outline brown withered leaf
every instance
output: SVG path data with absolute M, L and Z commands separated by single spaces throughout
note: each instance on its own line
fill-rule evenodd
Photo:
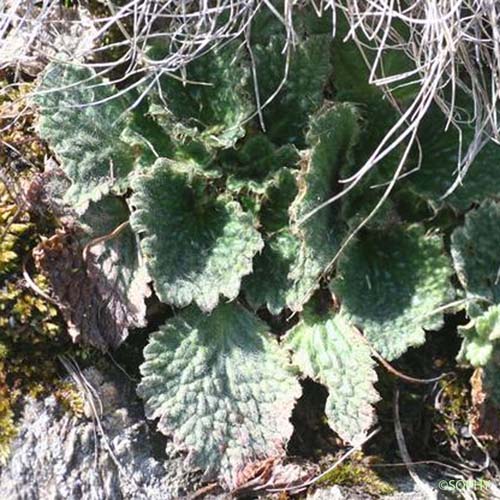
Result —
M 319 473 L 319 468 L 315 465 L 306 461 L 299 462 L 299 461 L 284 463 L 282 457 L 271 457 L 267 459 L 254 462 L 249 464 L 242 470 L 238 474 L 236 488 L 231 491 L 232 495 L 237 496 L 256 494 L 258 492 L 262 494 L 267 492 L 288 491 L 295 493 L 299 493 L 305 489 L 312 478 Z
M 471 418 L 472 429 L 475 435 L 480 439 L 499 442 L 500 440 L 500 408 L 495 404 L 485 381 L 485 376 L 483 368 L 477 368 L 474 372 L 471 378 L 472 413 Z
M 60 219 L 66 225 L 75 218 L 75 213 L 71 208 L 63 202 L 63 198 L 64 194 L 71 184 L 70 180 L 66 176 L 64 172 L 58 165 L 55 160 L 50 158 L 45 163 L 43 172 L 35 174 L 28 180 L 23 183 L 23 190 L 24 200 L 29 210 L 45 216 L 52 215 Z
M 113 285 L 113 289 L 119 291 L 124 303 L 128 304 L 129 313 L 133 316 L 133 326 L 145 326 L 146 311 L 145 298 L 152 294 L 149 285 L 150 279 L 140 253 L 137 237 L 128 224 L 129 213 L 127 205 L 123 199 L 113 196 L 108 196 L 96 203 L 91 203 L 87 211 L 79 220 L 86 237 L 81 240 L 88 245 L 92 241 L 104 239 L 99 245 L 93 244 L 90 250 L 96 265 L 94 267 L 97 274 L 102 275 Z
M 54 236 L 41 242 L 33 251 L 34 260 L 38 270 L 49 279 L 54 297 L 57 301 L 63 316 L 68 326 L 69 333 L 74 341 L 88 343 L 103 350 L 116 347 L 127 337 L 129 328 L 145 325 L 145 308 L 144 299 L 147 294 L 147 276 L 142 276 L 143 271 L 139 268 L 129 273 L 141 283 L 142 293 L 131 299 L 128 287 L 123 286 L 122 271 L 125 267 L 123 263 L 123 257 L 112 248 L 119 245 L 115 240 L 112 245 L 100 244 L 88 251 L 84 260 L 82 244 L 76 230 L 67 228 L 58 230 Z

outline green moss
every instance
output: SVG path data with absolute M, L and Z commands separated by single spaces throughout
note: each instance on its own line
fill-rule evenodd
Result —
M 5 80 L 0 80 L 0 126 L 3 144 L 0 150 L 0 164 L 4 172 L 15 172 L 20 174 L 29 167 L 43 165 L 43 160 L 47 150 L 43 142 L 34 131 L 33 122 L 33 114 L 27 110 L 25 97 L 32 91 L 33 84 L 24 84 L 10 88 Z
M 5 373 L 2 368 L 4 363 L 0 360 L 0 465 L 4 465 L 9 455 L 10 443 L 17 433 L 14 421 L 14 413 L 11 406 L 11 399 L 9 396 L 9 388 L 6 383 L 5 378 Z M 0 348 L 0 359 L 3 360 L 6 353 L 6 351 Z
M 12 270 L 19 257 L 16 248 L 21 238 L 30 230 L 31 226 L 26 217 L 20 216 L 19 212 L 16 205 L 9 196 L 6 186 L 0 182 L 0 278 Z
M 467 426 L 470 419 L 471 408 L 470 389 L 467 377 L 460 377 L 451 381 L 448 379 L 443 379 L 439 382 L 440 388 L 440 402 L 439 409 L 434 412 L 434 429 L 437 434 L 436 441 L 442 443 L 446 442 L 452 445 L 460 435 L 460 430 L 465 426 Z
M 54 396 L 65 410 L 77 417 L 82 417 L 84 413 L 84 400 L 81 393 L 73 382 L 63 380 L 55 383 L 55 389 Z
M 0 289 L 0 328 L 5 336 L 16 342 L 25 342 L 29 339 L 37 344 L 41 338 L 54 339 L 61 333 L 61 326 L 57 319 L 58 313 L 56 307 L 40 297 L 34 294 L 31 290 L 23 288 L 23 284 L 16 280 L 11 281 L 7 280 Z M 34 279 L 35 284 L 41 289 L 46 288 L 46 279 L 38 274 Z
M 372 470 L 361 452 L 353 454 L 350 460 L 343 463 L 328 472 L 318 483 L 321 487 L 328 487 L 334 485 L 352 487 L 358 487 L 363 491 L 371 495 L 378 496 L 391 494 L 395 491 L 393 487 L 384 481 Z
M 3 133 L 2 140 L 14 148 L 0 148 L 0 165 L 2 165 L 0 181 L 0 465 L 8 459 L 10 441 L 16 436 L 16 424 L 21 398 L 27 396 L 38 398 L 53 393 L 69 411 L 79 415 L 83 407 L 76 390 L 60 379 L 65 375 L 58 360 L 58 355 L 70 355 L 81 361 L 92 355 L 90 351 L 72 343 L 56 307 L 33 290 L 23 275 L 23 266 L 38 288 L 50 295 L 47 280 L 41 275 L 34 273 L 28 256 L 42 237 L 52 234 L 55 230 L 55 218 L 47 217 L 42 219 L 37 215 L 27 212 L 22 199 L 22 188 L 33 176 L 42 171 L 45 148 L 33 131 L 32 114 L 26 113 Z M 0 128 L 9 125 L 23 105 L 22 97 L 30 87 L 26 86 L 2 93 L 2 84 L 0 81 Z

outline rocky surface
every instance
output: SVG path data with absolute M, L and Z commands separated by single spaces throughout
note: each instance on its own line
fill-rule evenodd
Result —
M 371 495 L 363 492 L 356 489 L 336 486 L 326 488 L 317 490 L 314 492 L 308 495 L 307 500 L 370 500 L 375 498 Z M 429 500 L 432 498 L 437 499 L 437 496 L 429 496 L 417 490 L 414 484 L 410 478 L 406 485 L 408 491 L 401 491 L 391 495 L 383 496 L 384 500 Z
M 0 474 L 0 488 L 2 500 L 55 500 L 152 499 L 178 499 L 186 496 L 186 488 L 192 489 L 191 479 L 182 466 L 182 457 L 167 459 L 161 456 L 165 443 L 158 446 L 158 459 L 154 451 L 155 445 L 143 416 L 142 407 L 135 397 L 132 385 L 116 377 L 106 376 L 94 369 L 84 371 L 84 376 L 88 384 L 95 389 L 94 397 L 86 398 L 84 415 L 79 418 L 65 411 L 52 395 L 42 401 L 27 401 L 20 425 L 20 433 L 13 444 L 11 458 Z

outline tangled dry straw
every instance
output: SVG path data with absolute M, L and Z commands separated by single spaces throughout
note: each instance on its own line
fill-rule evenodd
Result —
M 157 84 L 161 75 L 167 73 L 179 78 L 188 63 L 216 47 L 238 38 L 249 44 L 252 22 L 259 11 L 267 9 L 284 24 L 287 35 L 282 57 L 287 57 L 296 41 L 293 23 L 306 3 L 312 6 L 319 16 L 333 16 L 333 37 L 337 22 L 342 15 L 350 27 L 347 37 L 353 39 L 370 68 L 370 82 L 382 88 L 395 107 L 399 104 L 392 97 L 394 89 L 417 83 L 418 91 L 410 105 L 400 110 L 400 118 L 363 166 L 350 178 L 344 179 L 345 187 L 330 203 L 355 187 L 364 176 L 395 148 L 403 146 L 405 153 L 381 200 L 381 204 L 403 172 L 404 159 L 417 141 L 417 130 L 431 104 L 435 102 L 448 118 L 448 126 L 460 129 L 466 124 L 474 127 L 474 139 L 464 147 L 461 143 L 455 181 L 449 193 L 460 184 L 474 158 L 487 141 L 499 139 L 497 105 L 500 88 L 500 57 L 499 4 L 491 0 L 423 0 L 408 2 L 396 0 L 282 0 L 168 0 L 94 1 L 91 15 L 84 3 L 56 0 L 6 0 L 0 6 L 0 69 L 14 66 L 17 75 L 38 73 L 49 60 L 61 57 L 94 67 L 100 75 L 111 76 L 117 67 L 126 68 L 119 80 L 130 82 L 122 91 L 135 87 L 142 89 L 141 97 Z M 386 74 L 384 62 L 387 54 L 395 50 L 403 51 L 414 66 L 404 73 Z M 147 46 L 160 40 L 167 50 L 164 58 L 154 59 L 148 56 Z M 470 102 L 467 113 L 457 103 L 457 94 L 465 95 Z M 120 33 L 119 40 L 108 36 L 113 30 Z M 266 104 L 257 101 L 259 109 Z

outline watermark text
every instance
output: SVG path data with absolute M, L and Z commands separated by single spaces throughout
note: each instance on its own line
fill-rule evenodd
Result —
M 490 481 L 483 479 L 450 479 L 448 480 L 440 480 L 438 484 L 439 489 L 446 491 L 486 491 L 490 489 Z

